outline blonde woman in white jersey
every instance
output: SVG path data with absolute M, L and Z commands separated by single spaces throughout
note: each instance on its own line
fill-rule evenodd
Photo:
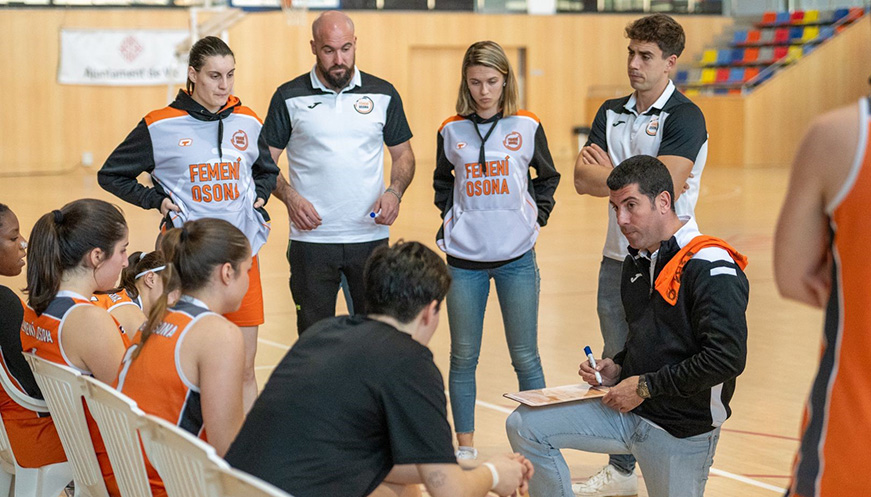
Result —
M 482 340 L 484 314 L 492 277 L 495 282 L 512 362 L 522 390 L 544 388 L 545 382 L 537 345 L 537 324 L 540 275 L 535 258 L 534 247 L 540 228 L 545 225 L 555 203 L 553 198 L 560 176 L 554 166 L 543 129 L 536 115 L 518 108 L 517 82 L 503 49 L 494 41 L 481 41 L 470 46 L 463 59 L 461 80 L 456 108 L 458 114 L 443 122 L 438 134 L 437 163 L 434 175 L 435 203 L 442 213 L 443 223 L 437 237 L 438 245 L 446 254 L 453 282 L 446 299 L 451 333 L 451 357 L 449 383 L 452 411 L 459 449 L 458 459 L 474 459 L 477 453 L 473 446 L 475 401 L 476 397 L 475 373 Z M 536 169 L 536 179 L 530 179 L 530 169 Z

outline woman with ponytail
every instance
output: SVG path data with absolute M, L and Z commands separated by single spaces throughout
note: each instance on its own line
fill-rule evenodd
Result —
M 143 411 L 160 417 L 208 441 L 222 457 L 240 428 L 244 417 L 242 397 L 242 371 L 244 363 L 244 344 L 241 329 L 222 316 L 238 309 L 247 290 L 252 259 L 250 245 L 242 232 L 226 221 L 208 218 L 188 222 L 164 233 L 162 249 L 168 263 L 163 271 L 164 291 L 151 308 L 146 323 L 125 356 L 116 388 L 135 400 Z M 167 495 L 155 470 L 149 466 L 148 471 L 154 497 Z M 176 304 L 170 307 L 167 291 L 178 286 L 181 296 Z
M 129 341 L 114 318 L 105 310 L 91 303 L 90 296 L 99 291 L 106 291 L 114 287 L 122 270 L 127 264 L 128 227 L 120 208 L 101 200 L 82 199 L 70 203 L 41 217 L 32 228 L 27 256 L 27 301 L 20 333 L 22 348 L 44 359 L 70 367 L 107 384 L 114 382 Z M 86 410 L 90 430 L 98 460 L 108 466 L 108 458 L 96 425 Z M 112 496 L 120 495 L 113 477 L 104 472 L 107 489 Z
M 93 199 L 82 199 L 70 203 L 41 217 L 32 229 L 27 257 L 27 283 L 28 307 L 25 312 L 21 335 L 23 350 L 34 350 L 38 356 L 70 367 L 110 384 L 115 380 L 122 357 L 128 343 L 115 320 L 103 309 L 91 304 L 90 297 L 95 291 L 105 291 L 114 287 L 121 271 L 127 264 L 128 229 L 122 213 L 118 208 L 104 201 Z
M 17 462 L 21 467 L 34 468 L 66 461 L 66 456 L 51 418 L 42 416 L 19 405 L 0 388 L 0 411 Z M 22 349 L 20 335 L 25 305 L 11 289 L 0 285 L 0 348 L 2 352 L 2 366 L 21 392 L 32 397 L 43 398 L 30 369 L 21 354 Z M 0 275 L 10 277 L 18 276 L 24 268 L 27 243 L 21 234 L 18 219 L 6 205 L 0 203 Z

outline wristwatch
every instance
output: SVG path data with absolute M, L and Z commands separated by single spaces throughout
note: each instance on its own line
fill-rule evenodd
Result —
M 636 394 L 643 399 L 648 399 L 651 397 L 646 379 L 644 375 L 640 375 L 636 389 Z

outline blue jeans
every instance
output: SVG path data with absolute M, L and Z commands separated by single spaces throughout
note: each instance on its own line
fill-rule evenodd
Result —
M 637 459 L 643 473 L 645 485 L 651 497 L 665 497 L 672 496 L 689 497 L 702 496 L 720 433 L 720 427 L 703 434 L 681 439 L 673 436 L 632 413 L 622 414 L 605 406 L 598 399 L 544 407 L 532 408 L 520 406 L 507 418 L 506 425 L 509 440 L 514 451 L 519 452 L 531 461 L 536 471 L 530 482 L 530 497 L 573 497 L 569 469 L 559 450 L 565 448 L 601 453 L 632 453 Z
M 544 388 L 545 382 L 537 345 L 537 326 L 540 278 L 534 252 L 530 250 L 518 260 L 494 269 L 470 270 L 448 266 L 453 280 L 446 299 L 451 338 L 451 352 L 449 382 L 449 389 L 455 432 L 460 433 L 474 432 L 474 415 L 476 395 L 476 371 L 482 340 L 484 315 L 490 289 L 490 278 L 494 279 L 503 319 L 506 337 L 513 366 L 518 378 L 520 390 Z
M 603 357 L 612 358 L 624 348 L 628 335 L 628 327 L 622 302 L 621 294 L 622 262 L 604 256 L 600 266 L 597 297 L 597 311 L 604 343 Z M 635 467 L 635 457 L 625 454 L 612 454 L 609 459 L 609 463 L 625 474 L 633 472 Z

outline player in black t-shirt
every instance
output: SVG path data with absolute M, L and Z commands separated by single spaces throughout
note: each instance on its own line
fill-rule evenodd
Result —
M 530 463 L 517 454 L 498 457 L 473 470 L 463 471 L 456 462 L 447 419 L 443 380 L 426 346 L 439 323 L 439 308 L 451 281 L 445 265 L 434 252 L 416 241 L 377 248 L 367 263 L 364 276 L 368 316 L 328 318 L 314 325 L 301 337 L 276 368 L 225 458 L 231 465 L 259 477 L 298 497 L 392 495 L 420 495 L 416 485 L 423 482 L 432 497 L 485 496 L 490 489 L 503 497 L 525 489 L 533 471 Z

